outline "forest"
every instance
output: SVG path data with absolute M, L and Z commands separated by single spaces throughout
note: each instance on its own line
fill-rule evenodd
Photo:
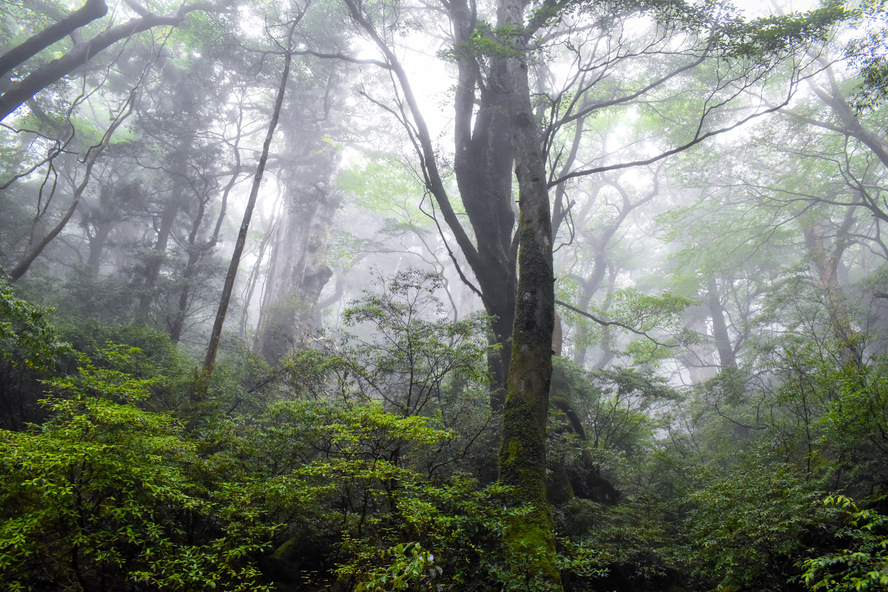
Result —
M 888 3 L 884 0 L 348 0 L 0 0 L 0 588 L 13 592 L 390 592 L 554 591 L 559 592 L 864 592 L 888 590 L 888 243 L 880 232 L 888 220 Z

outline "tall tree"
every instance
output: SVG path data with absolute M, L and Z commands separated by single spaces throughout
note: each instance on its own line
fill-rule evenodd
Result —
M 494 24 L 487 22 L 475 3 L 456 1 L 442 4 L 452 27 L 453 45 L 448 52 L 458 66 L 455 92 L 454 173 L 468 224 L 454 210 L 429 127 L 422 114 L 412 82 L 394 44 L 404 11 L 395 6 L 370 7 L 354 0 L 343 0 L 350 17 L 378 50 L 381 60 L 351 60 L 375 63 L 390 71 L 398 98 L 390 112 L 399 117 L 416 150 L 425 185 L 473 273 L 478 293 L 494 320 L 492 341 L 502 349 L 490 362 L 497 387 L 508 375 L 508 394 L 494 387 L 491 400 L 495 409 L 505 404 L 500 469 L 504 481 L 517 487 L 516 501 L 534 508 L 526 524 L 510 524 L 506 534 L 512 560 L 528 559 L 527 578 L 553 588 L 561 586 L 552 562 L 551 522 L 545 498 L 545 422 L 551 366 L 551 341 L 554 318 L 551 224 L 547 188 L 574 178 L 658 161 L 778 108 L 754 105 L 737 115 L 720 118 L 747 91 L 758 86 L 776 62 L 797 57 L 796 43 L 822 28 L 836 13 L 828 10 L 817 19 L 776 19 L 750 24 L 725 16 L 711 7 L 697 7 L 680 1 L 661 3 L 595 3 L 581 6 L 568 1 L 548 0 L 525 19 L 523 1 L 503 0 L 497 3 Z M 711 68 L 693 117 L 679 117 L 685 127 L 671 146 L 654 143 L 648 153 L 625 162 L 582 163 L 556 176 L 547 176 L 545 155 L 560 130 L 575 121 L 610 108 L 634 106 L 647 96 L 684 92 L 672 86 L 686 73 L 704 64 Z M 551 100 L 552 123 L 539 130 L 532 99 L 529 69 L 547 39 L 567 48 L 568 83 Z M 612 70 L 636 61 L 644 64 L 657 57 L 661 70 L 653 81 L 608 85 Z M 515 235 L 511 185 L 513 163 L 519 191 L 519 225 Z M 637 28 L 639 16 L 650 26 L 648 35 L 623 35 L 630 26 Z M 735 69 L 720 61 L 726 55 L 740 58 Z M 795 87 L 796 75 L 779 106 L 786 104 Z M 601 86 L 606 94 L 602 99 L 592 94 Z M 613 49 L 595 52 L 603 45 Z
M 527 45 L 533 38 L 523 32 L 525 0 L 504 0 L 500 9 L 504 12 L 502 25 L 516 32 L 504 45 L 511 52 L 506 61 L 506 70 L 512 85 L 509 100 L 515 170 L 519 198 L 517 290 L 511 348 L 508 388 L 503 410 L 503 428 L 499 458 L 500 481 L 514 488 L 514 506 L 530 505 L 526 513 L 508 520 L 504 536 L 507 558 L 513 569 L 524 576 L 527 589 L 561 589 L 561 579 L 555 560 L 554 525 L 546 494 L 546 429 L 552 373 L 552 344 L 555 316 L 552 228 L 545 164 L 540 142 L 540 131 L 531 101 Z
M 747 105 L 742 98 L 748 92 L 757 91 L 776 62 L 797 60 L 801 40 L 820 31 L 837 13 L 829 8 L 808 18 L 765 19 L 751 24 L 710 7 L 693 7 L 677 0 L 660 4 L 626 2 L 615 6 L 593 3 L 574 13 L 574 3 L 547 1 L 517 28 L 531 40 L 527 52 L 532 57 L 551 48 L 565 47 L 564 54 L 551 53 L 567 71 L 559 88 L 546 90 L 544 102 L 550 120 L 540 136 L 545 155 L 569 154 L 560 150 L 559 134 L 577 124 L 609 109 L 635 109 L 647 99 L 684 94 L 680 84 L 694 68 L 703 68 L 697 101 L 674 115 L 677 122 L 673 142 L 635 140 L 635 145 L 645 147 L 646 154 L 620 161 L 624 151 L 611 149 L 599 162 L 574 158 L 568 171 L 563 169 L 564 159 L 554 158 L 546 181 L 550 187 L 604 171 L 652 163 L 689 148 L 784 105 L 797 87 L 798 71 L 776 105 Z M 398 98 L 392 113 L 399 117 L 415 148 L 425 185 L 469 266 L 462 276 L 478 292 L 488 313 L 495 318 L 491 338 L 499 353 L 490 358 L 495 384 L 504 387 L 511 353 L 510 338 L 515 305 L 517 242 L 514 226 L 511 168 L 515 150 L 509 102 L 514 83 L 506 67 L 509 54 L 502 42 L 516 32 L 499 3 L 495 17 L 488 20 L 477 5 L 459 1 L 441 5 L 450 20 L 453 45 L 445 52 L 457 65 L 457 82 L 454 92 L 454 174 L 465 218 L 455 211 L 430 128 L 421 110 L 410 77 L 395 44 L 399 22 L 407 17 L 402 9 L 373 12 L 361 3 L 343 0 L 353 21 L 377 48 L 382 60 L 344 58 L 380 65 L 391 72 Z M 658 68 L 654 79 L 611 81 L 614 70 L 630 66 Z M 629 23 L 650 25 L 646 34 L 623 34 Z M 493 389 L 492 405 L 499 408 L 504 391 Z M 731 69 L 717 63 L 725 55 L 736 56 Z
M 266 135 L 260 155 L 243 218 L 230 261 L 207 349 L 203 369 L 203 386 L 212 374 L 221 339 L 223 326 L 232 294 L 236 277 L 245 245 L 252 215 L 255 206 L 269 154 L 270 148 L 279 119 L 290 74 L 290 69 L 293 56 L 293 38 L 295 30 L 305 13 L 304 9 L 286 24 L 286 37 L 285 44 L 274 41 L 283 54 L 284 62 L 279 84 Z M 194 391 L 196 397 L 201 396 L 200 387 Z
M 321 292 L 333 274 L 328 264 L 327 257 L 330 229 L 340 201 L 334 177 L 341 152 L 333 138 L 340 133 L 341 105 L 336 104 L 336 97 L 341 95 L 341 74 L 328 63 L 309 65 L 316 73 L 310 79 L 307 73 L 282 114 L 282 129 L 286 145 L 284 152 L 277 161 L 283 168 L 284 196 L 283 212 L 274 231 L 256 339 L 256 350 L 269 361 L 278 361 L 304 338 L 320 327 L 317 305 Z

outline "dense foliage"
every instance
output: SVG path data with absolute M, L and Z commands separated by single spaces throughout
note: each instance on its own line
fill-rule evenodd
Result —
M 0 589 L 42 592 L 293 591 L 815 592 L 888 590 L 888 193 L 888 10 L 885 0 L 751 6 L 679 0 L 447 0 L 407 4 L 393 0 L 189 0 L 23 0 L 0 3 Z
M 7 285 L 3 291 L 3 324 L 16 327 L 3 343 L 5 358 L 43 359 L 42 374 L 30 378 L 46 419 L 23 429 L 2 431 L 0 571 L 11 590 L 259 590 L 263 589 L 466 590 L 512 589 L 521 576 L 502 560 L 501 540 L 507 491 L 494 482 L 492 442 L 496 423 L 485 398 L 483 319 L 448 321 L 440 302 L 429 294 L 438 279 L 411 271 L 351 305 L 345 315 L 356 334 L 335 335 L 287 360 L 281 370 L 251 385 L 221 375 L 211 387 L 212 399 L 199 407 L 167 391 L 188 388 L 179 359 L 160 348 L 163 337 L 112 326 L 104 331 L 154 341 L 154 352 L 109 341 L 85 354 L 64 343 L 86 328 L 23 302 Z M 802 359 L 797 352 L 797 372 L 805 372 L 804 386 L 787 380 L 768 405 L 769 428 L 737 435 L 743 400 L 726 401 L 717 415 L 702 402 L 727 386 L 714 382 L 683 394 L 649 373 L 628 369 L 586 372 L 563 360 L 557 366 L 550 430 L 550 496 L 554 506 L 565 589 L 788 590 L 877 590 L 886 584 L 886 522 L 878 492 L 886 476 L 878 449 L 886 411 L 883 398 L 861 394 L 881 392 L 878 365 L 867 366 L 865 375 Z M 797 411 L 801 396 L 817 401 L 801 427 Z M 863 505 L 829 491 L 857 491 Z M 682 428 L 681 421 L 695 421 L 693 431 Z

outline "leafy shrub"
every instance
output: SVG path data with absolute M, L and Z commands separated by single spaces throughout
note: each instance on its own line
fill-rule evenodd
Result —
M 782 590 L 788 581 L 798 575 L 796 564 L 806 551 L 809 535 L 816 532 L 827 516 L 815 505 L 816 490 L 789 466 L 776 463 L 764 463 L 757 454 L 739 454 L 736 465 L 725 475 L 711 479 L 691 497 L 694 504 L 688 531 L 696 547 L 690 558 L 699 577 L 712 582 L 724 591 Z
M 888 517 L 870 509 L 861 509 L 848 497 L 841 495 L 831 495 L 823 501 L 827 508 L 840 510 L 845 524 L 835 533 L 846 547 L 803 561 L 803 582 L 812 591 L 843 592 L 847 591 L 864 592 L 888 589 Z
M 170 415 L 142 410 L 137 404 L 149 397 L 150 380 L 95 366 L 84 357 L 77 375 L 52 380 L 52 392 L 43 402 L 51 414 L 49 421 L 26 432 L 0 431 L 0 578 L 9 590 L 37 589 L 53 583 L 63 590 L 79 590 L 101 585 L 118 590 L 140 589 L 140 581 L 160 590 L 264 590 L 252 557 L 269 542 L 274 527 L 265 523 L 256 498 L 262 493 L 252 482 L 218 483 L 207 489 L 195 482 L 194 469 L 203 463 L 182 427 Z M 123 361 L 133 350 L 120 346 L 108 348 L 105 355 Z
M 4 281 L 0 281 L 0 428 L 21 429 L 25 423 L 39 421 L 45 414 L 38 405 L 43 389 L 38 381 L 51 375 L 58 367 L 60 360 L 73 356 L 73 350 L 59 335 L 49 318 L 53 311 L 33 306 L 17 296 L 11 286 Z

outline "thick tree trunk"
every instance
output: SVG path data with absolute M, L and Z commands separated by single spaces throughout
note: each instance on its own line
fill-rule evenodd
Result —
M 329 232 L 339 201 L 328 175 L 326 180 L 319 180 L 313 185 L 289 190 L 283 218 L 273 240 L 273 252 L 268 271 L 268 277 L 262 304 L 259 327 L 257 332 L 256 351 L 271 363 L 276 363 L 307 337 L 320 327 L 317 305 L 321 292 L 333 273 L 326 263 Z
M 491 407 L 500 409 L 505 398 L 511 353 L 511 334 L 514 317 L 516 282 L 515 216 L 512 193 L 513 138 L 510 115 L 512 91 L 506 56 L 490 55 L 490 71 L 482 82 L 476 56 L 472 52 L 456 49 L 459 78 L 455 100 L 455 148 L 454 165 L 460 196 L 473 231 L 477 247 L 473 256 L 467 259 L 479 286 L 486 312 L 492 317 L 491 352 L 488 357 L 488 366 L 493 379 Z M 477 16 L 466 0 L 457 0 L 451 7 L 456 47 L 469 47 L 478 22 Z
M 339 129 L 335 111 L 337 97 L 346 96 L 339 84 L 339 71 L 329 70 L 325 84 L 305 85 L 296 90 L 282 116 L 288 122 L 284 130 L 286 148 L 283 154 L 286 190 L 282 217 L 271 239 L 271 250 L 254 349 L 270 363 L 276 363 L 314 334 L 321 324 L 318 302 L 321 292 L 333 274 L 327 263 L 330 229 L 340 202 L 334 179 L 341 153 L 328 138 L 338 136 Z
M 524 59 L 510 58 L 508 71 L 513 90 L 511 111 L 514 136 L 515 171 L 519 190 L 519 224 L 518 284 L 512 340 L 512 352 L 507 395 L 503 410 L 503 432 L 499 458 L 500 480 L 513 488 L 513 504 L 530 506 L 530 511 L 507 522 L 504 539 L 508 562 L 513 572 L 524 579 L 528 589 L 560 590 L 562 586 L 555 560 L 554 524 L 546 493 L 546 427 L 552 371 L 552 340 L 554 324 L 554 282 L 551 220 L 544 161 L 540 145 L 540 134 L 531 104 L 527 65 Z M 524 4 L 519 0 L 504 0 L 502 6 L 503 26 L 519 28 L 523 25 Z M 515 37 L 512 42 L 522 58 L 526 57 L 523 37 Z
M 206 202 L 202 200 L 198 206 L 198 210 L 192 222 L 192 227 L 189 233 L 187 251 L 187 262 L 181 278 L 182 284 L 179 291 L 176 308 L 171 320 L 167 322 L 170 339 L 173 343 L 179 343 L 185 328 L 185 323 L 194 292 L 195 278 L 198 264 L 204 255 L 209 251 L 213 244 L 198 244 L 198 237 L 204 218 Z
M 509 100 L 513 91 L 505 55 L 487 55 L 488 66 L 482 74 L 477 55 L 472 49 L 474 32 L 479 24 L 474 1 L 456 0 L 449 5 L 455 39 L 454 54 L 459 72 L 455 98 L 455 144 L 454 166 L 461 199 L 474 237 L 467 231 L 466 219 L 455 212 L 439 170 L 434 142 L 417 103 L 409 78 L 398 57 L 364 11 L 362 3 L 355 0 L 344 0 L 354 22 L 365 31 L 385 58 L 385 62 L 401 88 L 412 122 L 401 121 L 415 143 L 427 190 L 434 198 L 440 217 L 450 230 L 477 282 L 477 287 L 454 259 L 462 279 L 479 294 L 488 314 L 494 317 L 491 344 L 500 348 L 487 358 L 494 381 L 491 393 L 491 404 L 496 410 L 502 406 L 507 379 L 511 349 L 509 342 L 514 315 L 516 277 L 515 273 L 517 244 L 513 235 L 515 219 L 511 189 L 512 137 Z
M 138 318 L 144 321 L 148 319 L 154 299 L 158 279 L 165 260 L 170 238 L 174 224 L 185 199 L 184 194 L 187 182 L 184 172 L 187 152 L 187 148 L 190 144 L 190 139 L 186 144 L 186 149 L 179 153 L 183 156 L 179 160 L 183 167 L 180 175 L 176 175 L 176 185 L 173 190 L 173 195 L 165 205 L 161 217 L 151 255 L 146 265 L 144 282 L 138 304 L 137 313 Z
M 97 222 L 94 226 L 94 232 L 89 236 L 88 240 L 89 256 L 88 254 L 87 266 L 92 277 L 97 278 L 100 272 L 102 259 L 110 234 L 114 227 L 114 222 L 109 220 L 104 220 Z
M 814 268 L 816 285 L 823 297 L 831 333 L 836 341 L 842 363 L 849 366 L 860 367 L 863 361 L 863 350 L 860 334 L 854 329 L 844 293 L 837 277 L 838 268 L 848 231 L 853 219 L 853 209 L 849 208 L 842 226 L 837 233 L 836 244 L 831 254 L 827 250 L 823 228 L 815 221 L 805 224 L 803 228 L 806 250 Z
M 736 370 L 737 366 L 736 357 L 730 337 L 725 319 L 725 312 L 721 304 L 720 296 L 716 281 L 715 279 L 709 279 L 707 286 L 707 302 L 712 323 L 713 333 L 713 337 L 719 357 L 719 363 L 721 371 L 728 370 Z

